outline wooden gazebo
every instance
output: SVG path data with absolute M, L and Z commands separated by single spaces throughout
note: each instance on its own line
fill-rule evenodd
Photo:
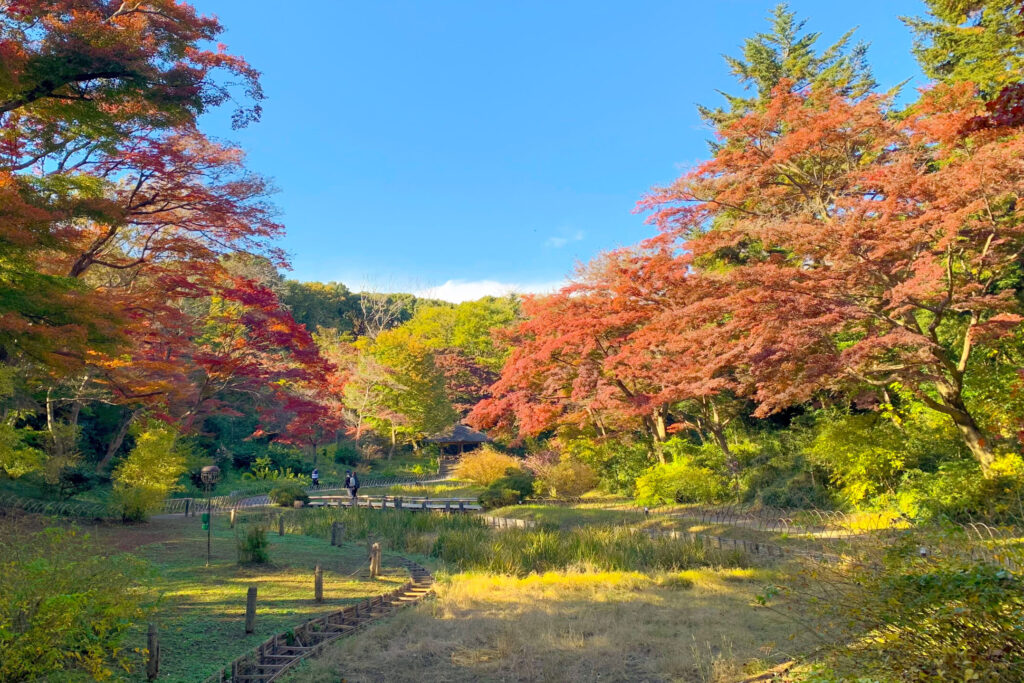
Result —
M 462 454 L 466 450 L 471 450 L 482 444 L 493 442 L 488 436 L 463 424 L 456 424 L 451 430 L 445 433 L 426 439 L 425 442 L 440 445 L 442 455 Z

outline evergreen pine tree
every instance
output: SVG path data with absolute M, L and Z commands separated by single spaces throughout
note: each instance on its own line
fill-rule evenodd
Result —
M 1020 0 L 925 0 L 929 10 L 929 17 L 904 17 L 903 21 L 915 32 L 915 54 L 925 74 L 932 79 L 948 83 L 971 81 L 987 99 L 995 98 L 1005 86 L 1021 81 L 1024 68 L 1024 6 Z
M 744 40 L 741 57 L 722 55 L 745 92 L 738 95 L 718 91 L 727 100 L 727 106 L 715 108 L 697 105 L 703 119 L 715 128 L 760 107 L 783 78 L 792 80 L 796 89 L 826 85 L 836 88 L 848 95 L 855 97 L 868 93 L 876 84 L 866 60 L 867 45 L 861 42 L 851 45 L 850 41 L 855 29 L 846 33 L 835 43 L 820 53 L 814 49 L 821 34 L 804 32 L 805 20 L 798 20 L 795 13 L 784 3 L 775 7 L 769 18 L 771 29 Z

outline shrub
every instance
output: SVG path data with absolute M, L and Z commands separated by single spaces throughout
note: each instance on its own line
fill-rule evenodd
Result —
M 5 423 L 0 425 L 0 471 L 4 472 L 10 478 L 15 479 L 31 472 L 42 470 L 45 462 L 46 455 L 42 450 L 31 446 L 25 440 L 25 431 L 16 429 Z
M 177 433 L 166 424 L 154 422 L 141 428 L 135 439 L 135 445 L 125 460 L 120 463 L 113 473 L 113 503 L 124 521 L 140 521 L 146 519 L 149 513 L 158 509 L 171 491 L 175 490 L 177 481 L 186 469 L 187 453 L 177 444 Z
M 652 467 L 636 481 L 636 501 L 644 505 L 657 505 L 669 503 L 707 503 L 718 502 L 725 498 L 728 489 L 724 478 L 710 469 L 698 466 L 688 459 L 681 459 L 674 462 Z
M 455 470 L 457 477 L 461 479 L 465 479 L 484 486 L 489 486 L 495 481 L 505 476 L 509 468 L 521 469 L 519 460 L 511 456 L 499 452 L 489 445 L 485 445 L 478 449 L 463 455 Z
M 238 560 L 239 564 L 261 564 L 269 561 L 268 546 L 269 545 L 266 537 L 266 530 L 261 527 L 255 526 L 250 528 L 244 537 L 238 539 Z
M 813 622 L 834 645 L 819 676 L 825 680 L 900 680 L 1017 681 L 1024 666 L 1024 632 L 1021 628 L 1021 616 L 1024 612 L 1024 578 L 994 563 L 973 559 L 973 543 L 957 532 L 904 532 L 879 547 L 858 546 L 854 561 L 833 565 L 808 565 L 800 577 L 780 589 L 787 598 L 784 614 L 802 606 L 821 618 Z M 1002 551 L 1018 566 L 1024 560 L 1020 548 L 1007 548 Z M 771 591 L 760 599 L 768 602 L 775 593 Z M 919 550 L 922 546 L 929 550 L 923 557 Z
M 923 406 L 910 396 L 901 401 L 905 406 L 899 413 L 889 409 L 879 413 L 858 414 L 822 413 L 813 430 L 813 438 L 804 449 L 807 458 L 827 471 L 832 483 L 839 487 L 842 496 L 849 505 L 860 505 L 881 494 L 895 490 L 907 472 L 916 470 L 934 471 L 942 461 L 957 460 L 965 456 L 952 422 L 945 417 Z
M 531 473 L 514 467 L 509 467 L 504 476 L 492 482 L 479 498 L 480 504 L 486 509 L 492 509 L 517 504 L 533 493 L 534 487 L 534 478 Z
M 493 509 L 518 504 L 522 498 L 518 491 L 510 488 L 498 486 L 493 484 L 479 496 L 479 502 L 484 509 Z
M 51 528 L 37 533 L 12 533 L 9 539 L 0 538 L 0 681 L 57 680 L 103 680 L 129 669 L 137 657 L 125 644 L 137 623 L 143 623 L 146 617 L 145 594 L 141 589 L 145 566 L 129 555 L 109 555 L 76 530 Z
M 360 462 L 361 457 L 357 448 L 353 443 L 347 442 L 338 446 L 335 450 L 333 459 L 335 463 L 342 465 L 349 468 L 353 467 Z
M 636 481 L 651 465 L 654 460 L 654 456 L 647 444 L 642 442 L 629 442 L 618 439 L 605 441 L 600 441 L 584 438 L 578 438 L 565 441 L 562 450 L 562 458 L 581 462 L 591 467 L 598 477 L 600 487 L 608 492 L 633 495 Z
M 258 456 L 253 463 L 251 472 L 243 473 L 242 478 L 246 480 L 285 481 L 292 481 L 300 483 L 308 483 L 309 479 L 305 475 L 296 472 L 290 467 L 277 468 L 273 467 L 274 462 L 270 456 Z
M 591 467 L 580 461 L 563 458 L 559 463 L 546 469 L 538 479 L 535 487 L 550 497 L 571 500 L 577 499 L 585 493 L 595 488 L 599 484 L 598 476 Z
M 1016 469 L 1015 462 L 1020 460 L 1019 456 L 1009 455 L 999 459 L 994 467 L 997 476 L 985 478 L 974 460 L 965 460 L 943 463 L 935 473 L 929 473 L 916 470 L 907 473 L 895 496 L 895 505 L 899 511 L 914 519 L 944 518 L 964 522 L 980 519 L 991 521 L 1019 520 L 1022 515 L 1021 501 L 1024 496 L 1024 477 Z
M 269 491 L 268 497 L 271 502 L 283 507 L 293 507 L 296 500 L 302 501 L 304 504 L 308 504 L 310 499 L 303 485 L 297 481 L 291 480 L 283 480 L 279 485 Z

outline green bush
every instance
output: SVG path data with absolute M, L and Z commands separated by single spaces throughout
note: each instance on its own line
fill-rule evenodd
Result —
M 479 501 L 482 507 L 488 510 L 518 504 L 521 500 L 521 496 L 518 491 L 510 488 L 492 485 L 479 496 Z
M 348 468 L 354 467 L 360 462 L 361 458 L 360 454 L 354 443 L 346 442 L 337 447 L 334 452 L 333 459 L 335 463 L 342 465 Z
M 619 439 L 603 441 L 585 438 L 575 438 L 565 442 L 562 449 L 562 457 L 587 464 L 597 474 L 600 488 L 609 492 L 630 495 L 634 493 L 636 481 L 654 462 L 654 455 L 648 445 L 642 442 L 630 442 Z
M 153 422 L 140 428 L 135 437 L 135 445 L 125 460 L 121 462 L 113 472 L 113 505 L 124 521 L 140 521 L 146 519 L 151 512 L 158 510 L 163 502 L 176 487 L 179 477 L 185 472 L 188 453 L 178 441 L 176 432 L 165 423 Z
M 0 681 L 27 681 L 31 680 L 78 681 L 105 680 L 129 670 L 139 658 L 125 643 L 137 624 L 144 623 L 147 614 L 146 595 L 143 590 L 144 566 L 131 556 L 111 554 L 93 544 L 76 529 L 52 529 L 34 533 L 27 530 L 0 537 Z
M 927 520 L 941 518 L 962 522 L 984 519 L 991 522 L 1018 521 L 1024 516 L 1021 502 L 1024 497 L 1024 478 L 1016 468 L 997 469 L 997 476 L 985 479 L 976 461 L 966 460 L 943 463 L 934 474 L 917 470 L 908 472 L 894 497 L 884 497 L 875 502 L 881 506 L 887 506 L 895 499 L 895 507 L 910 518 Z M 998 463 L 1020 460 L 1019 456 L 1004 456 Z
M 538 477 L 536 488 L 543 493 L 553 498 L 568 500 L 576 500 L 585 493 L 594 489 L 599 483 L 598 476 L 590 466 L 580 461 L 563 457 L 557 464 L 545 469 Z
M 786 598 L 784 614 L 801 608 L 820 618 L 812 622 L 830 642 L 835 643 L 813 680 L 858 680 L 899 681 L 1019 681 L 1024 664 L 1024 577 L 993 562 L 973 559 L 979 549 L 959 531 L 931 533 L 907 532 L 877 547 L 857 546 L 854 561 L 831 566 L 809 565 L 800 577 L 781 589 Z M 1001 549 L 1018 567 L 1024 560 L 1020 547 Z M 761 599 L 770 602 L 775 592 L 771 591 Z
M 682 459 L 671 463 L 654 466 L 638 479 L 636 486 L 636 501 L 644 505 L 657 505 L 675 503 L 712 503 L 721 501 L 726 497 L 727 485 L 724 477 L 706 467 L 698 466 L 688 459 Z
M 262 564 L 269 561 L 268 547 L 269 545 L 266 536 L 266 529 L 256 526 L 250 528 L 244 536 L 238 539 L 238 560 L 239 564 Z
M 935 471 L 943 462 L 960 460 L 967 455 L 950 419 L 924 406 L 910 396 L 900 400 L 904 407 L 897 411 L 889 406 L 879 413 L 846 414 L 839 412 L 822 412 L 810 434 L 811 438 L 804 452 L 809 461 L 825 470 L 847 505 L 860 506 L 880 495 L 894 492 L 909 471 Z
M 505 476 L 492 482 L 480 496 L 478 500 L 484 509 L 492 509 L 520 503 L 534 492 L 534 478 L 532 474 L 517 467 L 508 467 L 505 472 Z
M 462 456 L 455 469 L 458 478 L 471 481 L 487 487 L 497 480 L 505 476 L 510 468 L 520 469 L 520 463 L 518 459 L 500 452 L 489 445 L 485 445 Z
M 282 480 L 277 486 L 269 491 L 268 497 L 271 502 L 283 507 L 293 507 L 296 500 L 302 501 L 303 504 L 308 504 L 310 499 L 304 487 L 300 482 L 293 480 Z

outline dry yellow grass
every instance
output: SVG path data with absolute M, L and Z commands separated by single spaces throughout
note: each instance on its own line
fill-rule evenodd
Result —
M 633 572 L 590 572 L 554 573 L 518 578 L 472 573 L 439 578 L 437 598 L 332 647 L 321 658 L 302 667 L 290 680 L 322 683 L 344 681 L 733 681 L 802 650 L 806 645 L 801 639 L 789 640 L 794 625 L 773 613 L 751 605 L 752 597 L 769 578 L 764 569 L 702 570 L 650 575 Z

